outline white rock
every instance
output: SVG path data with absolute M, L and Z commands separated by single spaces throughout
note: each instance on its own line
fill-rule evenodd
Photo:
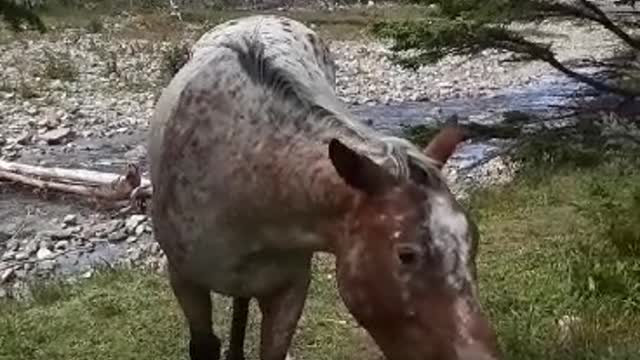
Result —
M 42 247 L 37 251 L 36 256 L 36 258 L 39 260 L 43 260 L 53 258 L 55 254 L 50 250 L 48 248 Z

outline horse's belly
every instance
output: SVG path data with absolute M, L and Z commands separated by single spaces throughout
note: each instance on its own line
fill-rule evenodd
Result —
M 231 296 L 253 297 L 271 293 L 297 278 L 305 276 L 309 270 L 309 262 L 312 255 L 311 251 L 297 251 L 267 248 L 252 249 L 244 246 L 240 250 L 232 245 L 239 243 L 230 239 L 218 239 L 201 243 L 193 249 L 189 260 L 185 263 L 186 269 L 192 278 L 199 283 L 218 293 Z M 254 244 L 258 243 L 260 239 L 254 239 Z M 242 240 L 246 243 L 246 239 Z

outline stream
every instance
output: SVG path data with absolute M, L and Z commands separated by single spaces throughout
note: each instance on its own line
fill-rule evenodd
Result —
M 547 117 L 562 114 L 560 107 L 569 104 L 579 94 L 580 100 L 597 96 L 586 87 L 558 74 L 551 74 L 525 86 L 505 89 L 490 97 L 482 97 L 471 99 L 454 99 L 438 102 L 407 103 L 384 105 L 360 105 L 351 107 L 354 114 L 375 128 L 386 133 L 398 135 L 408 126 L 414 126 L 442 120 L 456 113 L 462 122 L 471 121 L 485 124 L 499 122 L 504 112 L 521 112 L 541 117 Z M 146 131 L 135 130 L 109 138 L 94 139 L 80 138 L 65 146 L 50 146 L 45 149 L 38 146 L 30 146 L 17 161 L 48 166 L 83 168 L 120 173 L 127 162 L 134 161 L 140 163 L 144 172 L 148 170 L 145 151 Z M 15 238 L 35 239 L 44 232 L 61 232 L 62 219 L 70 213 L 82 220 L 77 224 L 86 224 L 85 229 L 96 224 L 113 222 L 109 217 L 75 201 L 62 200 L 48 201 L 28 192 L 5 189 L 0 196 L 0 251 L 3 246 L 2 234 L 14 234 Z M 146 232 L 138 239 L 133 241 L 97 241 L 86 251 L 71 252 L 57 257 L 54 265 L 50 261 L 43 272 L 47 274 L 53 273 L 66 274 L 85 272 L 97 263 L 112 263 L 136 250 L 134 246 L 153 246 L 150 233 Z M 499 143 L 488 141 L 461 145 L 451 161 L 451 167 L 466 168 L 484 159 L 500 147 Z M 67 235 L 78 227 L 72 225 L 67 227 Z M 24 271 L 32 271 L 29 265 Z

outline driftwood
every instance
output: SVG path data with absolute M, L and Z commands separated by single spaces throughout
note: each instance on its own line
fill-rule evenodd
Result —
M 128 164 L 123 174 L 118 174 L 94 171 L 91 170 L 36 166 L 0 160 L 0 180 L 6 180 L 44 190 L 52 190 L 87 197 L 92 199 L 111 202 L 128 201 L 132 204 L 143 201 L 151 197 L 152 189 L 150 181 L 141 177 L 139 168 L 133 164 Z

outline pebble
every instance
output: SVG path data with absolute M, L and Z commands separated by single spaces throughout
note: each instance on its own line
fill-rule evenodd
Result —
M 61 128 L 57 129 L 51 130 L 39 135 L 40 139 L 44 140 L 48 145 L 58 145 L 62 144 L 70 139 L 74 134 L 72 130 L 68 128 Z
M 12 267 L 3 271 L 0 275 L 0 284 L 10 281 L 15 275 L 15 271 L 13 267 Z
M 51 271 L 57 266 L 57 262 L 54 260 L 47 260 L 40 262 L 38 265 L 38 269 L 41 271 L 49 272 Z
M 147 217 L 146 215 L 139 214 L 135 214 L 130 216 L 127 220 L 125 225 L 126 227 L 127 232 L 131 233 L 135 233 L 136 228 L 144 221 L 145 221 Z
M 71 214 L 67 214 L 63 219 L 63 224 L 68 226 L 72 226 L 77 225 L 77 221 L 78 221 L 77 215 Z
M 70 247 L 68 246 L 70 245 L 69 241 L 65 240 L 62 240 L 57 242 L 56 243 L 54 247 L 56 250 L 65 250 Z
M 25 249 L 25 253 L 29 256 L 31 256 L 33 255 L 38 251 L 39 245 L 37 241 L 31 241 L 26 245 Z
M 48 259 L 54 257 L 55 254 L 50 250 L 47 248 L 42 247 L 37 251 L 36 256 L 36 258 L 39 260 L 43 260 Z
M 17 254 L 16 252 L 15 259 L 17 261 L 22 261 L 27 260 L 30 256 L 31 255 L 26 252 L 18 252 Z
M 115 243 L 118 242 L 124 241 L 128 236 L 126 232 L 122 229 L 119 229 L 108 234 L 107 238 L 109 242 Z
M 4 261 L 13 260 L 15 257 L 16 253 L 17 252 L 9 250 L 11 251 L 5 251 L 0 259 L 0 260 Z
M 6 231 L 0 230 L 0 244 L 1 244 L 7 241 L 12 238 L 13 235 L 10 233 Z

